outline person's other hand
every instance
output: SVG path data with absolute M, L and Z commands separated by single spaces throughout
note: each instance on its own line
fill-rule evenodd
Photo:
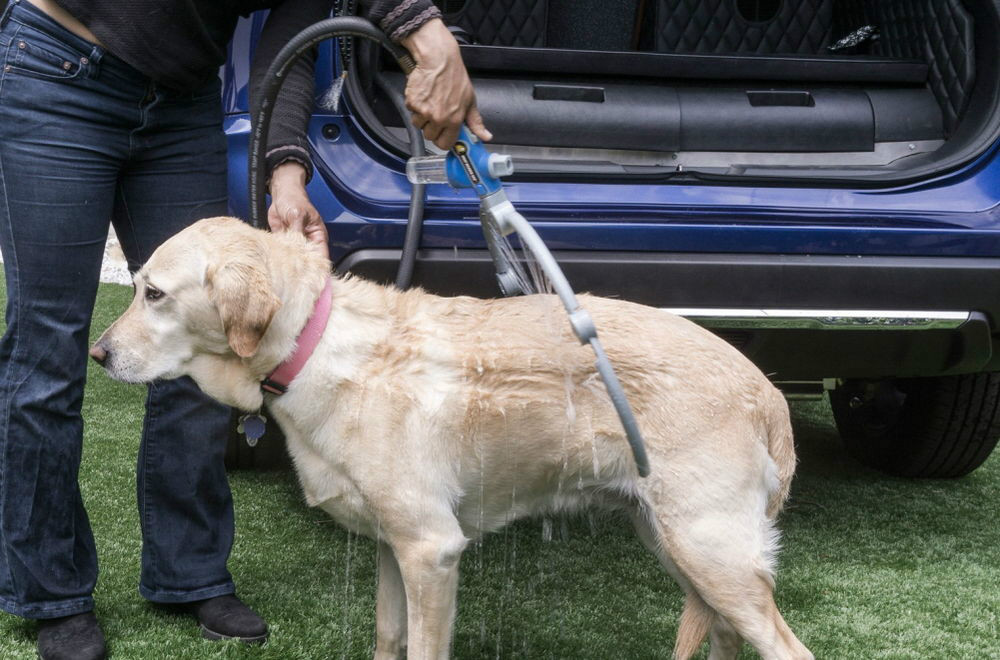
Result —
M 492 139 L 492 135 L 486 128 L 477 108 L 475 94 L 460 53 L 458 44 L 441 19 L 433 19 L 400 41 L 413 57 L 417 67 L 408 76 L 405 95 L 407 108 L 413 113 L 412 123 L 422 130 L 425 137 L 441 149 L 450 149 L 456 141 L 463 120 L 475 136 L 485 141 Z
M 326 256 L 328 252 L 328 235 L 326 227 L 319 213 L 310 200 L 305 188 L 307 172 L 301 164 L 293 161 L 288 161 L 281 164 L 273 170 L 270 181 L 270 192 L 272 199 L 268 212 L 268 222 L 272 231 L 291 231 L 301 233 L 318 249 Z

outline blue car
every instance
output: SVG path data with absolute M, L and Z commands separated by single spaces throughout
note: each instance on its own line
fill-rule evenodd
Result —
M 546 240 L 575 289 L 671 309 L 725 337 L 753 360 L 790 398 L 828 395 L 845 447 L 860 461 L 895 475 L 957 478 L 984 463 L 1000 436 L 1000 61 L 1000 2 L 993 0 L 585 0 L 565 4 L 539 0 L 447 0 L 439 4 L 461 45 L 496 152 L 513 155 L 516 171 L 505 183 L 507 195 Z M 308 192 L 327 223 L 335 269 L 389 283 L 396 277 L 412 193 L 404 171 L 410 148 L 397 105 L 405 80 L 393 61 L 368 43 L 326 43 L 318 51 L 316 108 L 308 131 L 317 171 Z M 441 295 L 499 295 L 472 191 L 429 185 L 413 283 Z M 232 213 L 247 218 L 248 62 L 264 17 L 258 13 L 240 24 L 224 74 L 231 154 L 230 185 Z M 326 94 L 345 64 L 349 73 L 338 103 Z

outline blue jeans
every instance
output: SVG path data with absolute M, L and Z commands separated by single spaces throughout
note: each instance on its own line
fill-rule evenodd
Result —
M 137 268 L 161 242 L 199 218 L 227 213 L 226 151 L 218 80 L 193 93 L 179 94 L 162 89 L 124 62 L 69 32 L 26 2 L 10 0 L 0 27 L 0 233 L 8 296 L 5 331 L 0 353 L 0 609 L 29 618 L 49 618 L 90 611 L 97 572 L 95 544 L 77 481 L 82 442 L 81 406 L 86 373 L 88 335 L 109 221 L 114 225 L 131 268 Z M 137 472 L 137 494 L 143 545 L 139 591 L 156 602 L 186 602 L 234 592 L 226 565 L 233 539 L 233 508 L 223 462 L 230 410 L 208 400 L 190 379 L 157 382 L 149 387 Z

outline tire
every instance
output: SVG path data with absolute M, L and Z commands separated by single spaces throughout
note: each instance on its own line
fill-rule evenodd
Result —
M 848 380 L 831 392 L 830 398 L 837 427 L 848 452 L 860 462 L 890 474 L 904 477 L 951 478 L 965 476 L 980 466 L 989 456 L 1000 437 L 1000 373 L 980 373 L 931 378 L 889 379 L 878 381 Z

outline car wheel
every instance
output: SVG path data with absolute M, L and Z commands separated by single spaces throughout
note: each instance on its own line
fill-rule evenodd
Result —
M 963 476 L 973 471 L 987 459 L 1000 437 L 1000 372 L 928 378 L 886 379 L 877 381 L 847 380 L 831 392 L 830 398 L 837 427 L 849 453 L 864 464 L 894 475 L 910 477 L 950 478 Z

